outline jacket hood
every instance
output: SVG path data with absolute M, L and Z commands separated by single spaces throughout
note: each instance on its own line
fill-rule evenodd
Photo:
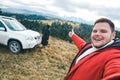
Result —
M 100 49 L 103 49 L 113 47 L 120 47 L 120 38 L 115 38 L 113 43 L 103 48 Z M 91 42 L 90 42 L 85 45 L 85 46 L 89 44 L 91 45 L 86 49 L 88 49 L 92 47 Z
M 109 46 L 110 47 L 120 47 L 120 38 L 116 38 L 115 40 L 114 38 L 114 43 Z

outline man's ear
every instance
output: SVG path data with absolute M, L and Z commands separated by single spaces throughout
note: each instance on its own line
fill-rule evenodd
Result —
M 112 31 L 112 39 L 115 39 L 116 34 L 115 30 L 113 33 Z

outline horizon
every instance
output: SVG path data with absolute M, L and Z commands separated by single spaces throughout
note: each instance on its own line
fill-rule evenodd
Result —
M 0 0 L 0 8 L 12 8 L 28 10 L 39 13 L 45 13 L 55 15 L 62 17 L 72 17 L 81 18 L 81 19 L 86 21 L 87 22 L 94 22 L 98 19 L 102 17 L 108 18 L 112 20 L 115 24 L 115 26 L 120 28 L 120 19 L 119 21 L 120 17 L 119 18 L 120 14 L 120 5 L 119 0 L 113 1 L 115 0 L 91 0 L 93 1 L 85 0 L 48 0 L 50 1 L 46 0 Z
M 41 14 L 44 14 L 45 17 L 47 15 L 48 16 L 48 14 L 49 14 L 50 16 L 52 16 L 52 17 L 55 16 L 54 18 L 56 17 L 56 18 L 58 18 L 58 19 L 61 17 L 61 18 L 64 18 L 65 21 L 65 17 L 67 21 L 73 21 L 73 22 L 85 23 L 85 24 L 90 24 L 90 25 L 93 25 L 94 21 L 87 21 L 83 19 L 82 18 L 74 17 L 74 16 L 69 16 L 68 18 L 67 16 L 62 17 L 58 15 L 50 14 L 49 13 L 44 13 L 44 12 L 42 13 L 42 12 L 39 12 L 39 13 L 38 12 L 32 11 L 31 10 L 27 10 L 27 9 L 18 9 L 18 8 L 12 8 L 12 10 L 13 12 L 10 12 L 11 10 L 8 10 L 8 9 L 11 9 L 11 8 L 1 8 L 2 11 L 4 11 L 4 9 L 7 9 L 8 11 L 5 11 L 5 12 L 10 12 L 10 13 L 22 13 L 23 14 L 24 13 L 24 14 L 35 14 L 35 15 L 41 15 Z M 113 23 L 115 24 L 115 28 L 116 30 L 120 31 L 120 27 L 116 26 L 116 24 L 114 23 L 114 20 Z M 24 10 L 24 12 L 21 11 Z M 14 9 L 16 9 L 14 10 Z M 19 10 L 17 11 L 17 10 Z M 43 16 L 43 15 L 42 15 Z M 58 17 L 59 17 L 59 18 Z M 107 18 L 107 17 L 106 17 Z M 80 20 L 80 21 L 79 20 Z

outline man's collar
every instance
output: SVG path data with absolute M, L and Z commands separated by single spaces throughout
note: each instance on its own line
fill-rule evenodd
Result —
M 101 49 L 106 47 L 112 44 L 113 42 L 114 44 L 114 40 L 111 40 L 111 41 L 107 43 L 107 44 L 99 48 L 97 48 L 92 45 L 92 47 L 96 48 L 97 49 Z

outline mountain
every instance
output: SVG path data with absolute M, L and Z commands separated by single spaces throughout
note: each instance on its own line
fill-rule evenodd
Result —
M 20 14 L 33 15 L 39 15 L 44 16 L 48 19 L 54 19 L 55 21 L 55 19 L 59 20 L 70 21 L 78 23 L 89 23 L 87 24 L 91 23 L 90 24 L 92 23 L 85 20 L 81 19 L 83 18 L 69 17 L 65 17 L 67 16 L 61 17 L 56 14 L 52 14 L 48 12 L 36 12 L 31 10 L 25 9 L 11 8 L 1 8 L 2 12 L 15 13 Z
M 25 9 L 11 8 L 0 8 L 2 11 L 3 12 L 14 13 L 27 15 L 36 15 L 35 18 L 36 16 L 39 17 L 39 16 L 45 18 L 45 19 L 54 20 L 58 20 L 69 21 L 77 23 L 81 24 L 80 23 L 90 24 L 91 25 L 94 23 L 92 21 L 88 21 L 81 19 L 83 18 L 73 17 L 66 17 L 68 16 L 61 17 L 56 14 L 52 14 L 48 12 L 36 12 L 31 10 Z M 120 28 L 117 27 L 116 30 L 120 31 Z M 33 16 L 33 17 L 34 17 L 35 16 Z M 38 19 L 38 18 L 37 17 L 37 19 Z
M 116 27 L 115 30 L 120 31 L 120 28 Z
M 25 14 L 37 14 L 37 13 L 26 9 L 22 9 L 12 8 L 2 8 L 2 12 L 14 13 Z
M 88 23 L 86 24 L 92 24 L 92 22 L 84 20 L 84 19 L 76 17 L 64 17 L 63 19 L 68 21 L 72 21 L 78 23 L 86 23 L 84 24 Z

